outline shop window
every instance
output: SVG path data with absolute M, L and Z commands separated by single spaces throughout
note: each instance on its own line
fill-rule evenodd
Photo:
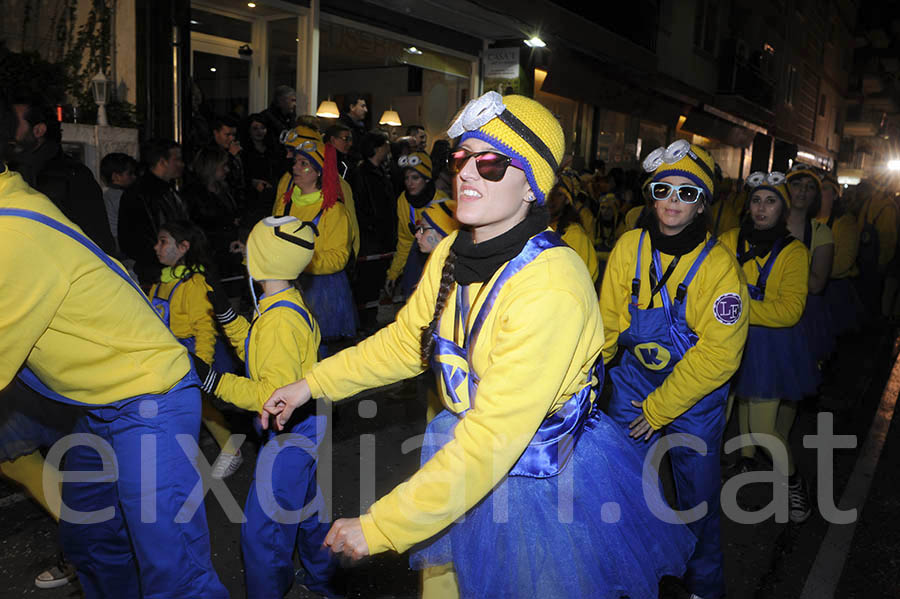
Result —
M 190 21 L 191 31 L 249 43 L 252 37 L 252 23 L 247 20 L 238 19 L 198 9 L 192 7 Z

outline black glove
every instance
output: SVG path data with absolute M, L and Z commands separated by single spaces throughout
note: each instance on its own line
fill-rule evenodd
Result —
M 236 319 L 237 315 L 234 311 L 225 288 L 218 275 L 213 269 L 208 269 L 205 274 L 206 282 L 213 290 L 206 293 L 211 303 L 217 320 L 220 324 L 224 325 Z
M 201 389 L 207 393 L 214 394 L 221 375 L 209 365 L 195 355 L 191 354 L 194 364 L 195 369 L 201 382 Z

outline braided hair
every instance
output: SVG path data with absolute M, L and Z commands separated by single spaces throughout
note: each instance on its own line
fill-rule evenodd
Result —
M 429 367 L 436 343 L 433 334 L 438 326 L 443 310 L 455 283 L 455 269 L 457 257 L 455 251 L 451 249 L 444 263 L 432 321 L 428 325 L 421 328 L 420 343 L 420 355 L 423 368 Z

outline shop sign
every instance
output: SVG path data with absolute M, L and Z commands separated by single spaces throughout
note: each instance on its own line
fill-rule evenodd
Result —
M 519 48 L 494 48 L 485 50 L 484 57 L 484 79 L 491 79 L 511 80 L 519 78 Z

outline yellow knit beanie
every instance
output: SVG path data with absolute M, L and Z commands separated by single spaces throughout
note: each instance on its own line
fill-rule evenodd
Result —
M 767 190 L 774 192 L 785 203 L 785 211 L 789 210 L 791 206 L 791 197 L 789 189 L 787 185 L 787 179 L 783 173 L 776 171 L 765 173 L 758 171 L 748 176 L 746 180 L 746 184 L 749 189 L 747 196 L 747 202 L 749 202 L 756 191 Z
M 294 280 L 306 269 L 313 255 L 315 229 L 310 225 L 291 216 L 275 217 L 270 216 L 257 223 L 250 233 L 246 246 L 246 261 L 248 272 L 254 280 Z
M 460 142 L 470 138 L 480 139 L 492 145 L 500 152 L 514 159 L 513 165 L 523 170 L 539 205 L 544 203 L 546 195 L 554 185 L 557 171 L 564 154 L 565 142 L 561 125 L 552 113 L 535 100 L 519 95 L 500 96 L 497 92 L 491 91 L 468 103 L 456 117 L 448 132 L 450 139 L 460 137 Z
M 432 161 L 430 156 L 424 152 L 416 152 L 399 157 L 396 164 L 402 169 L 410 168 L 416 171 L 426 179 L 432 179 Z
M 460 223 L 456 220 L 453 208 L 456 201 L 450 200 L 442 202 L 429 204 L 422 212 L 420 217 L 423 222 L 437 231 L 443 237 L 460 228 Z
M 690 143 L 685 140 L 677 140 L 667 147 L 658 148 L 645 157 L 643 164 L 644 171 L 653 174 L 651 181 L 655 182 L 669 176 L 681 176 L 689 179 L 703 190 L 707 202 L 711 202 L 714 196 L 715 188 L 715 163 L 711 155 L 701 147 Z
M 822 180 L 819 172 L 814 168 L 801 163 L 795 163 L 788 174 L 786 176 L 789 184 L 792 180 L 804 177 L 810 177 L 815 182 L 819 192 L 821 195 L 822 184 Z

